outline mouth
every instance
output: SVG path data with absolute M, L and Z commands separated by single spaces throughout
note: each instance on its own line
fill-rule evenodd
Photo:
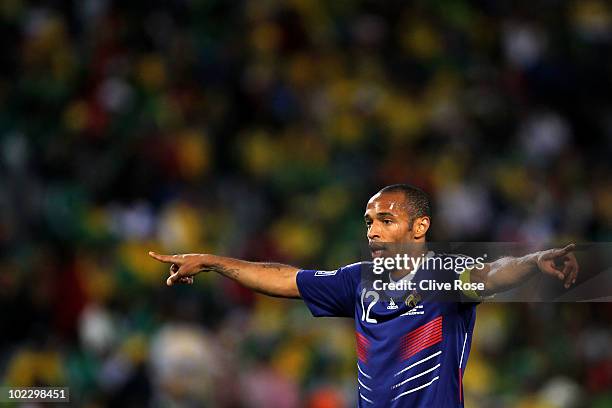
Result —
M 386 246 L 384 244 L 377 242 L 370 242 L 369 245 L 370 251 L 373 258 L 377 258 L 383 256 L 386 250 Z

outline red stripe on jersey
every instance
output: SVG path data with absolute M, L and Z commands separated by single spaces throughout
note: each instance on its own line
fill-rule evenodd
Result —
M 415 329 L 403 336 L 400 342 L 400 356 L 401 360 L 405 360 L 425 349 L 434 345 L 442 341 L 442 316 L 439 316 L 431 321 Z
M 441 324 L 442 320 L 442 316 L 439 316 L 431 321 L 415 329 L 404 336 L 406 338 L 410 338 L 420 334 L 420 332 L 429 328 L 436 325 Z
M 439 327 L 434 327 L 422 332 L 419 336 L 410 339 L 406 341 L 402 341 L 401 346 L 403 349 L 411 347 L 416 344 L 417 344 L 424 339 L 426 339 L 441 333 L 442 330 L 441 326 L 437 326 Z
M 407 350 L 403 351 L 402 356 L 402 360 L 405 360 L 411 357 L 421 351 L 438 343 L 442 341 L 442 335 L 437 336 L 425 339 L 424 341 Z
M 417 335 L 408 336 L 404 336 L 402 340 L 401 341 L 402 346 L 404 346 L 408 344 L 413 343 L 419 339 L 429 335 L 429 334 L 441 331 L 442 324 L 441 321 L 435 325 L 429 326 L 425 329 L 420 331 Z
M 357 355 L 358 359 L 365 363 L 367 363 L 368 357 L 368 351 L 370 343 L 370 341 L 364 336 L 360 333 L 356 331 L 356 343 Z

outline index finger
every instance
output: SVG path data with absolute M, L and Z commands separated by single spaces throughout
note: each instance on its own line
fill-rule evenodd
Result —
M 572 244 L 568 244 L 568 245 L 561 249 L 556 249 L 551 252 L 550 257 L 553 258 L 563 256 L 571 252 L 575 249 L 576 246 L 573 242 Z
M 157 253 L 153 251 L 149 251 L 148 255 L 157 260 L 161 262 L 168 263 L 179 263 L 181 259 L 181 258 L 175 255 L 167 255 L 157 254 Z

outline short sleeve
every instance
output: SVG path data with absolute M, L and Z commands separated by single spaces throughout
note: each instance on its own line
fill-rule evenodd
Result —
M 300 270 L 297 275 L 296 280 L 300 294 L 314 317 L 353 317 L 356 299 L 356 292 L 360 275 L 360 269 L 359 264 L 354 264 L 330 271 L 306 270 Z

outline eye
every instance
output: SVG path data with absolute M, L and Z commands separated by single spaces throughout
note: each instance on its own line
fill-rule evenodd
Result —
M 383 222 L 384 224 L 388 225 L 392 223 L 392 220 L 388 219 L 384 219 Z
M 368 228 L 372 225 L 372 221 L 370 220 L 366 220 L 365 223 Z

